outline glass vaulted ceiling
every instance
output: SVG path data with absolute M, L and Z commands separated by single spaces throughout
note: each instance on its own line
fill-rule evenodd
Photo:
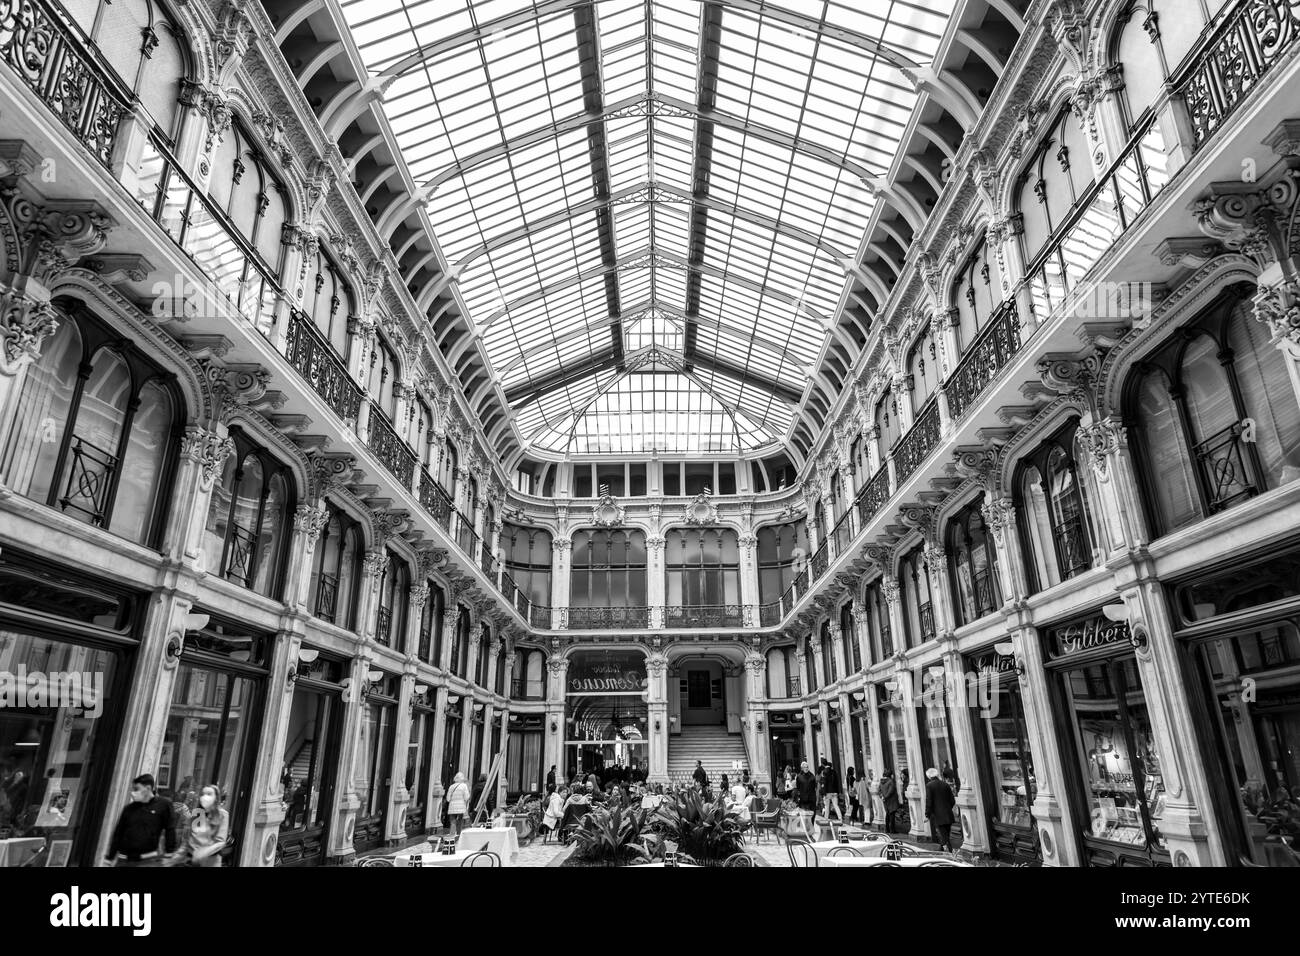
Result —
M 371 73 L 396 76 L 384 100 L 387 114 L 415 182 L 434 189 L 428 209 L 453 280 L 514 413 L 519 436 L 534 449 L 571 453 L 733 453 L 780 442 L 788 435 L 857 255 L 874 201 L 864 181 L 884 173 L 892 161 L 916 96 L 899 67 L 931 62 L 954 0 L 917 3 L 889 0 L 698 3 L 687 0 L 345 0 L 342 5 Z

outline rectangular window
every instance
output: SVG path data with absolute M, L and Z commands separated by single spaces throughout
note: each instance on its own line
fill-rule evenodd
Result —
M 662 466 L 663 470 L 663 496 L 677 496 L 681 494 L 681 464 L 675 463 L 666 463 Z

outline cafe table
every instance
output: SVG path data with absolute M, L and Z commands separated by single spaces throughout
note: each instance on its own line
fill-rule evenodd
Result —
M 846 855 L 822 857 L 819 861 L 820 867 L 851 867 L 878 866 L 891 863 L 903 867 L 916 867 L 926 864 L 945 867 L 972 868 L 971 864 L 960 861 L 934 857 L 905 857 L 899 860 L 889 861 L 879 856 L 865 857 L 854 857 Z
M 504 865 L 511 865 L 519 852 L 518 833 L 512 826 L 503 827 L 473 827 L 462 830 L 457 841 L 457 851 L 473 851 L 486 848 L 500 856 Z
M 393 867 L 423 868 L 428 867 L 459 867 L 466 860 L 478 852 L 479 846 L 465 850 L 458 849 L 455 854 L 444 854 L 436 852 L 429 852 L 414 854 L 399 854 L 393 857 Z M 503 856 L 501 860 L 501 866 L 513 866 L 513 861 Z M 487 869 L 485 859 L 479 861 L 479 865 Z
M 631 868 L 669 868 L 663 861 L 646 864 L 640 864 L 632 866 Z M 680 868 L 699 868 L 697 864 L 683 863 L 679 863 L 675 865 Z
M 891 841 L 884 839 L 871 841 L 854 839 L 847 843 L 836 840 L 824 840 L 810 844 L 820 860 L 825 860 L 831 851 L 839 847 L 849 847 L 861 857 L 880 856 Z M 848 857 L 852 854 L 843 854 Z

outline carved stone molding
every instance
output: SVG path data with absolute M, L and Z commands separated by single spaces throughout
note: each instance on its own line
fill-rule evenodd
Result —
M 591 522 L 598 527 L 614 527 L 623 525 L 625 521 L 625 509 L 619 505 L 617 499 L 609 494 L 605 494 L 592 508 Z
M 699 493 L 683 509 L 681 520 L 687 524 L 704 525 L 716 523 L 718 519 L 718 514 L 716 505 L 706 493 Z
M 209 491 L 222 471 L 227 457 L 235 451 L 234 440 L 198 426 L 192 425 L 186 427 L 181 440 L 181 452 L 182 458 L 200 466 L 200 486 L 203 491 Z

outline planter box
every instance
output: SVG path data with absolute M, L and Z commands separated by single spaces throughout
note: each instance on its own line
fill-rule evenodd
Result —
M 783 811 L 781 815 L 780 828 L 787 839 L 791 837 L 815 841 L 816 837 L 815 812 L 802 810 L 794 811 Z

